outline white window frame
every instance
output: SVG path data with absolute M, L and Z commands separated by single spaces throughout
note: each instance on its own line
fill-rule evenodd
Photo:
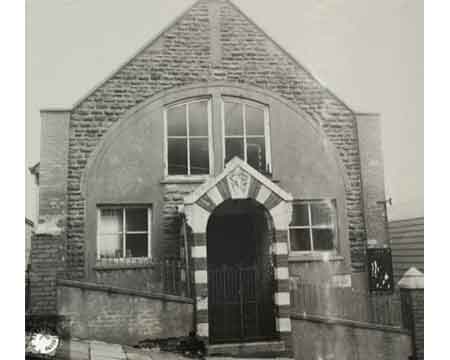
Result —
M 306 204 L 308 205 L 308 225 L 301 226 L 297 225 L 293 225 L 289 224 L 288 231 L 288 240 L 289 250 L 290 254 L 294 255 L 298 255 L 316 253 L 336 253 L 338 245 L 338 234 L 337 211 L 337 205 L 335 199 L 312 199 L 308 200 L 294 200 L 293 206 L 297 205 Z M 333 223 L 330 225 L 312 225 L 311 204 L 316 203 L 323 203 L 326 202 L 330 202 L 334 210 L 333 215 Z M 332 229 L 335 235 L 333 239 L 333 249 L 327 250 L 315 250 L 314 247 L 313 229 Z M 292 250 L 291 246 L 290 231 L 292 229 L 309 229 L 310 239 L 310 244 L 311 250 Z
M 192 99 L 186 99 L 169 104 L 164 107 L 163 117 L 164 119 L 164 177 L 170 179 L 184 178 L 197 179 L 204 179 L 213 175 L 214 171 L 214 153 L 212 135 L 212 96 L 202 97 Z M 198 102 L 203 102 L 207 100 L 208 132 L 208 141 L 209 163 L 209 174 L 198 174 L 192 175 L 190 174 L 191 170 L 190 165 L 191 160 L 190 157 L 190 139 L 205 139 L 207 136 L 190 136 L 189 131 L 189 105 Z M 187 140 L 187 162 L 188 174 L 169 174 L 168 171 L 169 166 L 168 159 L 168 119 L 167 114 L 169 109 L 185 105 L 186 105 L 186 136 L 170 136 L 170 138 L 178 138 Z
M 264 113 L 264 131 L 266 163 L 269 173 L 272 173 L 271 145 L 270 136 L 269 106 L 257 102 L 237 97 L 227 96 L 223 96 L 221 99 L 221 111 L 222 133 L 223 164 L 224 168 L 226 164 L 226 138 L 233 138 L 244 139 L 244 161 L 247 162 L 247 138 L 261 138 L 261 135 L 247 135 L 246 116 L 246 107 L 249 106 L 261 109 Z M 242 104 L 243 131 L 243 135 L 226 135 L 225 116 L 225 102 L 237 103 Z
M 105 233 L 101 233 L 100 225 L 101 223 L 101 210 L 108 209 L 122 209 L 122 232 L 120 233 L 122 236 L 122 258 L 111 258 L 115 261 L 121 261 L 126 262 L 127 260 L 140 259 L 152 259 L 151 250 L 152 224 L 152 207 L 148 205 L 98 205 L 97 208 L 97 260 L 102 260 L 100 250 L 100 235 L 108 235 Z M 147 242 L 148 250 L 147 257 L 126 257 L 126 234 L 144 234 L 147 233 Z M 126 209 L 137 209 L 147 209 L 147 231 L 126 231 Z M 117 233 L 110 233 L 113 234 L 117 234 Z

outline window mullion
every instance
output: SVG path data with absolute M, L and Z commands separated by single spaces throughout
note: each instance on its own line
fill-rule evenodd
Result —
M 271 157 L 271 150 L 270 131 L 269 116 L 267 107 L 264 110 L 264 138 L 266 149 L 265 148 L 266 154 L 266 169 L 267 167 L 270 174 L 272 172 Z
M 127 209 L 123 208 L 123 226 L 122 235 L 123 258 L 126 258 L 126 210 Z
M 187 171 L 188 175 L 191 175 L 190 158 L 190 142 L 189 123 L 189 104 L 186 104 L 186 126 L 187 144 Z
M 244 147 L 244 161 L 247 162 L 247 147 L 246 128 L 246 108 L 245 104 L 242 104 L 242 108 L 243 124 L 243 129 Z
M 151 208 L 147 208 L 147 247 L 148 249 L 147 254 L 148 258 L 151 258 L 151 231 L 152 227 L 151 225 L 152 215 L 151 217 L 152 212 Z
M 311 203 L 308 203 L 308 215 L 309 225 L 310 235 L 311 247 L 311 251 L 314 251 L 314 244 L 313 237 L 312 222 L 311 207 Z
M 98 208 L 97 211 L 97 249 L 97 259 L 100 259 L 101 257 L 101 250 L 102 250 L 100 246 L 101 240 L 100 241 L 101 227 L 101 209 Z

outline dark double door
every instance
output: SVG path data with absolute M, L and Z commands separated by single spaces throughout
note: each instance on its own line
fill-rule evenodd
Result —
M 253 341 L 272 339 L 275 333 L 273 294 L 274 277 L 269 248 L 271 239 L 267 226 L 267 218 L 262 209 L 248 203 L 236 203 L 231 205 L 225 211 L 213 214 L 208 225 L 208 309 L 210 342 L 217 343 Z
M 272 290 L 268 279 L 264 279 L 257 266 L 225 266 L 208 271 L 209 286 L 209 311 L 210 333 L 211 340 L 216 343 L 250 341 L 264 340 L 273 338 L 275 326 L 273 312 Z

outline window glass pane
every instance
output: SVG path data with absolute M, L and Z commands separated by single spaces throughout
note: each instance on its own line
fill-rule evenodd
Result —
M 148 257 L 148 239 L 147 234 L 126 234 L 126 257 Z
M 122 247 L 122 234 L 113 234 L 109 235 L 99 235 L 99 248 L 100 258 L 121 258 L 123 254 Z
M 294 204 L 293 208 L 293 212 L 291 225 L 294 226 L 307 226 L 309 225 L 308 204 L 304 203 L 305 204 Z
M 266 172 L 266 161 L 265 142 L 265 138 L 247 138 L 247 160 L 248 164 L 255 168 L 257 170 L 261 172 Z
M 208 136 L 208 120 L 207 101 L 200 102 L 189 103 L 189 130 L 190 136 Z
M 226 153 L 226 157 L 225 162 L 226 162 L 230 161 L 233 157 L 237 156 L 244 160 L 244 142 L 243 138 L 226 138 L 225 141 Z
M 190 161 L 191 173 L 192 175 L 199 174 L 209 174 L 209 158 L 208 143 L 208 139 L 207 138 L 203 139 L 190 139 Z
M 182 175 L 187 174 L 187 139 L 168 139 L 168 175 Z
M 332 250 L 334 247 L 333 243 L 334 235 L 334 231 L 331 229 L 313 229 L 313 238 L 314 250 Z
M 237 103 L 225 102 L 225 135 L 243 135 L 243 123 L 242 110 L 243 112 L 242 104 Z
M 130 208 L 126 210 L 126 231 L 147 231 L 148 225 L 148 219 L 147 208 Z
M 291 229 L 289 230 L 290 242 L 290 246 L 292 251 L 307 251 L 311 250 L 310 232 L 309 229 Z
M 123 220 L 122 209 L 100 209 L 101 213 L 99 233 L 104 234 L 115 234 L 123 232 Z
M 311 202 L 311 211 L 312 225 L 320 225 L 324 226 L 328 225 L 329 226 L 333 224 L 333 218 L 334 208 L 331 202 Z
M 180 105 L 167 110 L 167 124 L 168 136 L 187 136 L 186 125 L 186 105 Z
M 247 135 L 260 135 L 264 136 L 265 132 L 264 131 L 264 112 L 262 109 L 249 106 L 246 106 L 246 131 Z

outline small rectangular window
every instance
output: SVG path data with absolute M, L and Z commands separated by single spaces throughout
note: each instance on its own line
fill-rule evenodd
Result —
M 247 101 L 236 99 L 227 98 L 223 103 L 224 140 L 225 152 L 225 164 L 235 156 L 239 157 L 260 172 L 264 174 L 271 174 L 270 153 L 270 144 L 267 108 L 259 104 Z
M 102 259 L 146 258 L 152 257 L 150 255 L 151 250 L 150 246 L 151 242 L 151 207 L 135 206 L 126 207 L 114 206 L 110 207 L 104 206 L 98 207 L 98 221 L 97 258 Z
M 210 101 L 206 99 L 204 100 L 194 100 L 190 102 L 175 105 L 165 110 L 166 142 L 166 174 L 170 176 L 175 175 L 206 175 L 210 174 L 211 163 L 210 127 Z
M 329 251 L 336 249 L 337 231 L 336 208 L 334 200 L 312 200 L 310 201 L 296 201 L 293 205 L 292 221 L 289 227 L 289 240 L 291 252 Z

